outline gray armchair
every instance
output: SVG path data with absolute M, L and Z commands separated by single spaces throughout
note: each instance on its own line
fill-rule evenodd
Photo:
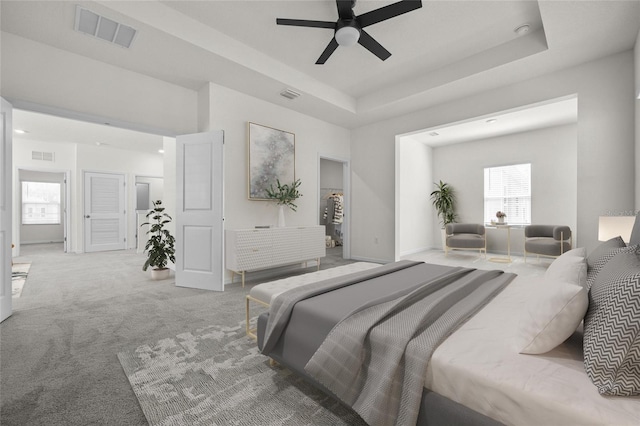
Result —
M 468 223 L 451 223 L 446 225 L 445 230 L 445 256 L 451 250 L 457 249 L 462 250 L 478 250 L 481 255 L 483 250 L 486 258 L 486 237 L 484 225 Z
M 524 228 L 525 243 L 524 250 L 524 259 L 526 263 L 527 254 L 535 254 L 538 256 L 557 257 L 561 255 L 565 252 L 571 250 L 572 246 L 572 236 L 571 229 L 567 226 L 543 225 L 529 225 Z

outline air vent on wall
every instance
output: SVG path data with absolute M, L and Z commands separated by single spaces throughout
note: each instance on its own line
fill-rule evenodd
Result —
M 291 100 L 295 99 L 299 97 L 300 97 L 300 93 L 297 92 L 291 89 L 288 89 L 288 88 L 279 93 L 281 94 L 280 95 Z
M 48 161 L 53 162 L 54 162 L 54 153 L 52 152 L 48 152 L 32 151 L 32 160 Z
M 130 47 L 137 32 L 134 28 L 119 23 L 76 5 L 75 30 L 95 37 L 126 48 Z

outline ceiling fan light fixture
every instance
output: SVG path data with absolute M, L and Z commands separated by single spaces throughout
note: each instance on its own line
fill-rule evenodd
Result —
M 360 37 L 360 31 L 356 28 L 352 26 L 344 26 L 336 31 L 335 36 L 337 43 L 341 46 L 347 47 L 355 45 L 358 41 Z

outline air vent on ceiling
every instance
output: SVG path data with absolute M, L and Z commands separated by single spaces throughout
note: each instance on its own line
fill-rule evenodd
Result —
M 53 162 L 54 160 L 54 153 L 52 152 L 48 152 L 32 151 L 32 160 L 48 161 Z
M 75 30 L 95 37 L 126 48 L 130 47 L 137 32 L 135 29 L 102 16 L 76 5 Z
M 288 88 L 279 93 L 281 94 L 280 95 L 288 99 L 292 100 L 297 98 L 301 96 L 301 94 L 291 89 L 288 89 Z

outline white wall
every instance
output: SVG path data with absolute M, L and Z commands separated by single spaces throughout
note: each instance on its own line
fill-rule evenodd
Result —
M 251 228 L 256 225 L 277 224 L 277 209 L 276 204 L 268 201 L 249 201 L 247 193 L 248 168 L 247 137 L 247 121 L 295 133 L 295 168 L 296 178 L 301 180 L 300 192 L 304 195 L 297 200 L 298 210 L 294 212 L 289 210 L 285 213 L 287 226 L 318 225 L 319 198 L 318 191 L 318 156 L 321 154 L 332 157 L 349 159 L 350 134 L 348 130 L 215 84 L 210 84 L 210 129 L 224 129 L 225 139 L 225 229 Z
M 60 184 L 60 195 L 61 219 L 59 224 L 20 224 L 20 244 L 45 243 L 54 242 L 59 243 L 64 241 L 64 216 L 63 212 L 66 204 L 64 185 L 65 173 L 35 171 L 22 169 L 18 171 L 19 177 L 19 188 L 22 182 L 43 182 L 56 183 Z M 17 195 L 19 200 L 17 211 L 21 217 L 22 211 L 21 207 L 22 199 L 22 191 L 20 190 Z
M 456 194 L 458 222 L 484 223 L 484 168 L 515 164 L 531 163 L 532 193 L 532 224 L 569 225 L 573 232 L 579 231 L 577 227 L 577 125 L 571 124 L 504 136 L 433 148 L 433 166 L 434 180 L 442 180 L 452 185 Z M 487 239 L 488 251 L 497 252 L 507 252 L 506 233 L 488 229 Z M 511 252 L 522 252 L 524 242 L 522 229 L 511 229 Z M 433 247 L 442 247 L 440 236 L 432 240 Z M 434 220 L 433 229 L 440 229 L 439 224 Z M 580 244 L 580 240 L 574 239 L 574 243 Z
M 635 209 L 636 211 L 640 210 L 640 99 L 636 99 L 640 96 L 640 30 L 636 40 L 634 51 L 635 90 L 634 93 L 636 95 L 635 106 L 635 186 Z
M 396 247 L 396 260 L 404 256 L 434 247 L 433 240 L 436 236 L 440 239 L 440 232 L 433 230 L 432 224 L 436 217 L 429 195 L 434 190 L 433 181 L 433 149 L 408 137 L 400 137 L 396 145 Z M 375 239 L 371 242 L 375 244 Z
M 94 60 L 8 33 L 2 32 L 1 47 L 2 52 L 0 90 L 2 97 L 105 118 L 113 122 L 135 123 L 140 128 L 166 129 L 169 134 L 194 133 L 197 127 L 197 92 L 102 62 Z
M 354 129 L 351 148 L 353 201 L 352 220 L 352 257 L 391 260 L 395 259 L 394 164 L 395 135 L 406 133 L 574 94 L 578 94 L 577 203 L 578 217 L 576 227 L 580 244 L 590 249 L 597 245 L 598 216 L 610 210 L 628 210 L 634 207 L 634 172 L 635 118 L 633 51 L 627 51 L 571 68 L 479 94 L 393 119 Z M 380 234 L 379 245 L 370 244 L 371 235 Z M 559 178 L 564 176 L 563 171 L 557 171 Z

